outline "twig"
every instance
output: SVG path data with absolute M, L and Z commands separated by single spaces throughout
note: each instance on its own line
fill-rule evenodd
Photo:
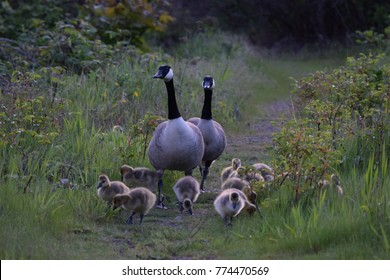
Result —
M 25 187 L 24 188 L 23 192 L 24 194 L 27 193 L 27 190 L 30 183 L 33 177 L 34 176 L 30 176 L 30 177 Z

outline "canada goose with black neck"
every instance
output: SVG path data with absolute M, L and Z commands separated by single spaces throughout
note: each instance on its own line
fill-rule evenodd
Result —
M 201 118 L 194 117 L 189 119 L 188 121 L 193 123 L 198 126 L 203 136 L 205 146 L 204 155 L 203 153 L 202 164 L 198 167 L 200 168 L 202 177 L 200 185 L 201 190 L 204 190 L 204 184 L 207 177 L 209 173 L 209 169 L 211 165 L 214 160 L 218 159 L 225 149 L 226 145 L 226 136 L 223 127 L 217 122 L 213 120 L 212 115 L 212 95 L 215 84 L 213 77 L 209 76 L 204 77 L 202 85 L 204 89 L 204 103 L 202 111 Z
M 171 67 L 167 65 L 159 66 L 158 72 L 153 76 L 163 80 L 166 86 L 168 98 L 168 120 L 160 124 L 155 130 L 148 147 L 148 155 L 151 165 L 155 168 L 159 175 L 158 192 L 158 207 L 164 208 L 161 198 L 161 193 L 163 185 L 163 174 L 165 170 L 185 171 L 185 175 L 190 175 L 195 167 L 200 165 L 204 152 L 204 144 L 202 134 L 197 126 L 189 122 L 184 121 L 179 111 L 176 101 L 173 79 L 173 71 Z

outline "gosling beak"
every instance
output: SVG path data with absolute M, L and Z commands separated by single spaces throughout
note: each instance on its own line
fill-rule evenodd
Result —
M 102 183 L 100 181 L 97 186 L 97 190 L 98 189 L 102 187 Z
M 236 210 L 237 204 L 237 203 L 233 203 L 232 205 L 234 210 L 235 208 Z

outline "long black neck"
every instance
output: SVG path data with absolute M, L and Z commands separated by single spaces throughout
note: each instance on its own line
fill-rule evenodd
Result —
M 212 90 L 208 89 L 204 89 L 204 94 L 205 92 L 204 99 L 204 104 L 203 106 L 201 118 L 204 119 L 212 119 L 211 103 L 212 99 Z
M 178 108 L 175 95 L 175 92 L 173 80 L 172 78 L 170 81 L 166 82 L 165 83 L 167 89 L 168 97 L 168 119 L 175 119 L 181 117 L 181 115 L 178 109 Z

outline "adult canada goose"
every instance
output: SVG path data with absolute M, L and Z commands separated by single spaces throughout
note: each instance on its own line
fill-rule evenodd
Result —
M 214 207 L 217 212 L 223 219 L 226 227 L 232 225 L 232 221 L 233 217 L 237 216 L 243 209 L 247 210 L 252 209 L 256 210 L 256 206 L 249 202 L 243 192 L 237 189 L 226 189 L 220 193 L 214 201 Z
M 177 181 L 175 185 L 174 184 L 173 189 L 179 202 L 179 207 L 180 211 L 183 211 L 184 209 L 188 210 L 189 214 L 193 215 L 192 205 L 197 199 L 200 193 L 200 188 L 199 184 L 197 180 L 191 176 L 185 176 Z
M 134 168 L 128 165 L 122 165 L 120 169 L 121 176 L 121 180 L 129 187 L 136 186 L 141 186 L 147 188 L 154 193 L 158 185 L 159 177 L 157 172 L 145 167 L 138 167 Z
M 98 197 L 109 203 L 113 201 L 114 197 L 118 194 L 125 194 L 131 191 L 130 190 L 130 189 L 123 183 L 119 181 L 110 181 L 107 175 L 103 174 L 101 174 L 98 179 L 97 191 Z
M 153 78 L 158 78 L 163 80 L 166 86 L 168 97 L 168 120 L 160 124 L 155 130 L 148 147 L 148 151 L 149 161 L 159 174 L 158 193 L 158 207 L 164 208 L 161 198 L 161 193 L 163 185 L 163 174 L 165 170 L 171 170 L 184 171 L 186 175 L 191 175 L 194 168 L 200 165 L 204 152 L 204 144 L 202 134 L 197 126 L 189 122 L 184 121 L 179 111 L 176 101 L 173 79 L 173 71 L 169 65 L 160 66 Z
M 217 122 L 212 119 L 212 96 L 213 90 L 215 86 L 215 82 L 213 78 L 209 76 L 205 76 L 202 85 L 204 89 L 204 103 L 201 116 L 200 118 L 195 117 L 188 120 L 198 126 L 203 136 L 205 147 L 204 154 L 202 160 L 202 164 L 198 167 L 200 168 L 202 177 L 200 185 L 201 190 L 204 190 L 204 184 L 207 177 L 209 173 L 209 168 L 214 160 L 218 159 L 225 149 L 226 145 L 226 138 L 225 133 L 221 125 Z
M 230 177 L 231 173 L 238 169 L 240 166 L 241 168 L 241 160 L 238 158 L 234 158 L 233 157 L 231 166 L 229 166 L 223 169 L 221 173 L 221 181 L 222 183 L 228 179 Z
M 138 188 L 131 189 L 129 193 L 125 194 L 116 195 L 114 198 L 114 207 L 118 207 L 123 206 L 121 207 L 132 212 L 126 222 L 128 224 L 132 224 L 132 218 L 137 212 L 140 216 L 140 220 L 139 224 L 142 224 L 143 218 L 155 204 L 156 200 L 156 195 L 146 188 L 142 187 L 136 187 Z
M 272 168 L 266 164 L 264 163 L 257 163 L 253 164 L 253 166 L 256 171 L 260 171 L 262 176 L 263 176 L 264 180 L 268 182 L 269 181 L 273 181 L 274 179 L 274 172 Z

